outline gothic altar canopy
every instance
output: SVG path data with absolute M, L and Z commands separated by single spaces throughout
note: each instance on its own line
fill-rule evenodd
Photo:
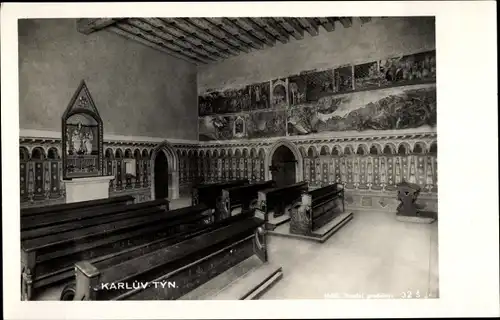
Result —
M 102 169 L 103 165 L 103 129 L 102 120 L 99 114 L 84 80 L 82 80 L 62 117 L 62 129 L 63 179 L 91 177 L 101 176 L 103 173 Z

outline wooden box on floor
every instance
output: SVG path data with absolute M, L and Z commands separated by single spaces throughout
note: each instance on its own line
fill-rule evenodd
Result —
M 284 224 L 290 220 L 290 215 L 289 213 L 291 209 L 301 198 L 301 194 L 308 189 L 307 181 L 298 183 L 282 187 L 263 190 L 258 192 L 258 199 L 256 211 L 256 215 L 257 215 L 266 221 L 266 229 L 272 230 L 279 226 Z
M 344 189 L 342 184 L 334 184 L 303 193 L 301 201 L 292 210 L 290 222 L 288 229 L 284 226 L 276 228 L 271 234 L 302 238 L 322 242 L 326 241 L 330 236 L 352 219 L 353 215 L 351 212 L 346 213 L 344 205 Z
M 275 181 L 270 181 L 260 182 L 256 183 L 233 187 L 222 190 L 221 201 L 219 207 L 220 219 L 223 219 L 235 214 L 253 209 L 257 206 L 258 192 L 265 189 L 274 188 L 276 185 Z

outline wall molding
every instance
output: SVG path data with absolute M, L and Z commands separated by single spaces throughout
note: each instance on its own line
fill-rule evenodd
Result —
M 358 141 L 392 140 L 407 139 L 437 138 L 437 131 L 435 128 L 425 127 L 415 129 L 409 129 L 385 131 L 381 131 L 369 130 L 361 132 L 354 131 L 338 132 L 330 132 L 300 136 L 284 136 L 267 138 L 232 140 L 201 141 L 198 144 L 202 147 L 216 146 L 214 147 L 255 144 L 259 145 L 269 145 L 281 140 L 286 140 L 300 144 L 315 143 L 324 143 Z
M 104 134 L 104 142 L 111 145 L 130 144 L 148 144 L 155 145 L 166 140 L 175 145 L 183 145 L 177 147 L 197 147 L 201 148 L 212 147 L 241 146 L 258 145 L 265 146 L 273 144 L 279 141 L 285 140 L 299 144 L 326 143 L 387 140 L 426 139 L 437 139 L 437 129 L 428 127 L 423 127 L 416 129 L 409 129 L 385 131 L 381 131 L 369 130 L 361 132 L 354 131 L 338 132 L 329 132 L 317 134 L 312 134 L 304 136 L 284 136 L 268 138 L 228 140 L 204 141 L 169 138 L 138 136 L 129 136 L 110 134 Z M 26 129 L 20 129 L 20 140 L 50 140 L 54 143 L 60 143 L 61 137 L 61 133 L 57 131 L 36 130 Z
M 106 133 L 104 133 L 104 142 L 109 143 L 160 143 L 166 140 L 174 144 L 185 144 L 190 145 L 197 144 L 200 142 L 197 140 L 177 139 L 173 138 L 158 137 L 136 136 L 129 136 Z M 60 141 L 61 139 L 61 132 L 59 131 L 38 130 L 34 129 L 20 129 L 19 135 L 21 139 L 50 139 Z

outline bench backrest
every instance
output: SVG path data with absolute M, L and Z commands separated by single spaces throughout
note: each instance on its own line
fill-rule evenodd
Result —
M 41 207 L 27 208 L 21 209 L 21 217 L 28 216 L 41 215 L 49 213 L 54 213 L 64 211 L 78 210 L 79 209 L 93 207 L 98 207 L 116 204 L 124 204 L 133 203 L 135 198 L 132 196 L 119 196 L 117 197 L 113 197 L 102 199 L 70 203 L 60 204 Z
M 57 214 L 53 216 L 45 216 L 39 222 L 38 219 L 27 220 L 34 217 L 26 217 L 21 220 L 21 240 L 33 239 L 53 234 L 63 233 L 68 231 L 81 229 L 87 227 L 104 224 L 136 217 L 144 216 L 152 212 L 158 212 L 162 210 L 167 211 L 168 200 L 160 199 L 136 204 L 111 208 L 96 209 L 94 208 L 85 212 L 81 212 L 81 215 L 71 214 L 61 215 Z
M 258 196 L 259 205 L 259 209 L 264 212 L 267 212 L 274 209 L 277 205 L 284 204 L 291 204 L 296 201 L 301 199 L 301 196 L 304 191 L 307 190 L 308 186 L 307 182 L 300 182 L 298 183 L 278 188 L 275 188 L 259 191 Z
M 222 199 L 229 199 L 231 205 L 237 205 L 243 203 L 241 202 L 249 201 L 253 199 L 257 199 L 258 195 L 258 191 L 273 188 L 276 186 L 276 182 L 271 180 L 269 181 L 259 182 L 257 183 L 240 186 L 230 188 L 222 190 Z
M 211 208 L 215 208 L 220 197 L 223 189 L 244 185 L 250 182 L 246 179 L 241 180 L 236 180 L 227 182 L 211 184 L 198 185 L 192 189 L 192 200 L 193 204 L 204 203 Z
M 222 221 L 207 224 L 184 228 L 175 234 L 165 236 L 146 243 L 119 251 L 112 254 L 92 259 L 90 262 L 99 269 L 102 270 L 110 268 L 121 263 L 129 260 L 177 243 L 190 239 L 205 233 L 211 232 L 220 228 L 228 226 L 242 220 L 246 219 L 251 216 L 249 213 L 232 217 L 231 217 Z
M 177 221 L 199 212 L 204 212 L 208 209 L 206 205 L 201 204 L 194 207 L 187 207 L 169 211 L 159 208 L 145 209 L 149 211 L 147 217 L 142 216 L 138 216 L 126 219 L 98 225 L 82 228 L 77 230 L 73 230 L 22 241 L 22 246 L 23 250 L 28 252 L 43 249 L 68 245 L 72 245 L 78 240 L 80 241 L 97 237 L 105 237 L 118 232 L 126 232 L 131 229 L 157 224 L 159 225 Z
M 116 290 L 99 290 L 101 284 L 127 283 L 131 284 L 135 281 L 142 282 L 168 279 L 173 276 L 180 275 L 185 270 L 194 264 L 200 265 L 210 257 L 240 241 L 252 238 L 257 227 L 263 224 L 263 220 L 250 217 L 216 229 L 186 240 L 126 261 L 105 269 L 100 268 L 87 262 L 77 264 L 76 268 L 77 286 L 77 295 L 82 295 L 91 300 L 111 300 L 134 299 L 142 295 L 147 291 L 155 290 L 153 294 L 161 294 L 159 289 L 145 287 L 134 289 L 123 287 Z M 189 281 L 183 287 L 174 294 L 167 294 L 167 299 L 174 299 L 194 287 L 189 285 L 190 276 L 183 275 L 184 280 Z M 78 283 L 83 283 L 84 287 L 78 287 Z M 217 275 L 212 272 L 211 277 Z
M 310 197 L 311 199 L 310 203 L 313 208 L 320 205 L 326 201 L 332 200 L 336 198 L 340 195 L 342 196 L 343 190 L 343 185 L 335 183 L 335 184 L 330 185 L 323 187 L 310 191 L 305 195 Z
M 68 212 L 64 211 L 54 213 L 50 213 L 42 215 L 28 216 L 21 217 L 21 231 L 31 230 L 35 229 L 44 228 L 57 225 L 66 225 L 72 222 L 76 225 L 84 220 L 105 216 L 113 215 L 124 212 L 139 211 L 143 209 L 155 207 L 160 207 L 166 210 L 169 210 L 169 202 L 165 199 L 159 199 L 135 204 L 125 205 L 121 204 L 102 207 L 90 207 Z

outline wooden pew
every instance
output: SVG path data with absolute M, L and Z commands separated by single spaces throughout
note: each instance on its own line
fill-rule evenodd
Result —
M 335 183 L 327 186 L 303 193 L 301 198 L 301 202 L 294 207 L 291 214 L 290 227 L 289 231 L 291 234 L 302 235 L 307 237 L 318 238 L 321 243 L 352 219 L 352 213 L 345 213 L 344 188 L 342 184 Z
M 173 244 L 181 242 L 188 239 L 193 238 L 201 234 L 212 231 L 243 219 L 241 216 L 235 216 L 222 221 L 203 224 L 201 225 L 191 225 L 185 226 L 179 232 L 161 237 L 140 245 L 127 248 L 104 256 L 100 256 L 90 260 L 84 260 L 105 269 L 121 263 L 155 251 Z M 76 281 L 71 281 L 62 291 L 60 300 L 73 300 L 75 296 L 77 286 Z
M 38 216 L 48 214 L 52 214 L 60 212 L 66 212 L 88 208 L 93 207 L 93 208 L 106 207 L 112 205 L 121 205 L 130 204 L 134 203 L 134 196 L 119 196 L 117 197 L 112 197 L 103 199 L 99 199 L 87 201 L 78 202 L 53 205 L 41 207 L 27 208 L 21 209 L 21 217 L 34 216 Z
M 200 225 L 212 220 L 213 210 L 202 204 L 197 206 L 168 211 L 161 207 L 153 207 L 129 212 L 124 212 L 119 220 L 109 221 L 109 216 L 102 216 L 86 219 L 80 228 L 74 229 L 74 225 L 66 226 L 69 230 L 54 234 L 49 233 L 43 236 L 31 237 L 21 242 L 22 286 L 22 300 L 30 300 L 39 289 L 70 280 L 74 277 L 73 267 L 76 262 L 109 254 L 133 246 L 143 244 L 165 235 L 178 232 L 187 225 Z
M 272 230 L 278 226 L 289 221 L 290 217 L 289 212 L 294 205 L 300 200 L 303 192 L 308 190 L 308 186 L 307 182 L 300 182 L 298 183 L 278 188 L 274 188 L 258 191 L 258 203 L 256 211 L 256 215 L 266 221 L 266 227 L 268 230 Z
M 55 233 L 72 230 L 62 227 L 73 225 L 76 229 L 94 220 L 89 218 L 109 216 L 109 221 L 118 220 L 119 214 L 128 212 L 129 213 L 140 210 L 157 207 L 169 210 L 169 201 L 165 199 L 159 199 L 135 204 L 124 205 L 122 204 L 103 207 L 94 207 L 84 208 L 73 211 L 61 211 L 53 213 L 48 213 L 41 215 L 21 217 L 21 240 L 30 238 L 32 234 Z M 40 230 L 47 230 L 43 232 Z
M 208 184 L 204 184 L 198 185 L 192 188 L 192 205 L 196 205 L 200 203 L 205 203 L 208 207 L 216 209 L 217 205 L 220 200 L 221 193 L 223 189 L 244 185 L 248 184 L 249 182 L 246 178 L 241 180 L 236 180 L 227 182 Z
M 216 298 L 230 294 L 232 299 L 247 299 L 256 297 L 266 287 L 270 285 L 270 280 L 281 278 L 281 268 L 266 264 L 267 258 L 266 244 L 262 226 L 264 221 L 246 213 L 218 222 L 211 228 L 192 237 L 137 256 L 127 253 L 125 257 L 113 257 L 114 261 L 107 260 L 93 262 L 83 261 L 76 264 L 76 293 L 75 300 L 163 300 Z M 237 271 L 246 275 L 252 272 L 246 279 L 242 279 L 237 275 Z
M 268 181 L 251 184 L 224 189 L 222 191 L 220 206 L 220 212 L 216 215 L 216 219 L 223 219 L 238 213 L 234 211 L 240 212 L 249 210 L 256 207 L 259 191 L 276 187 L 276 182 L 272 180 Z

